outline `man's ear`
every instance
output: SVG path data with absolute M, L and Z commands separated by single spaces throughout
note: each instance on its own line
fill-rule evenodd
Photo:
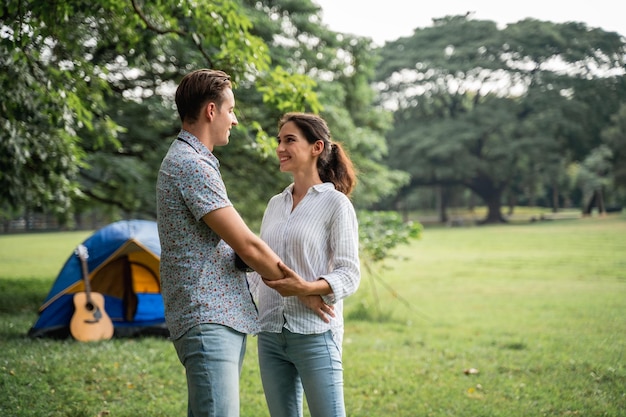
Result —
M 212 121 L 216 113 L 216 106 L 214 102 L 210 102 L 206 104 L 205 109 L 204 108 L 206 118 L 210 121 Z

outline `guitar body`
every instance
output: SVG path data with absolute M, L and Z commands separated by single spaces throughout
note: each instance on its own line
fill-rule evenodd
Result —
M 84 342 L 107 340 L 112 338 L 114 332 L 114 328 L 111 320 L 104 308 L 104 298 L 102 294 L 91 292 L 92 293 L 81 292 L 74 294 L 74 299 L 75 311 L 70 322 L 70 330 L 73 337 L 77 340 Z
M 90 281 L 87 262 L 88 252 L 87 248 L 82 244 L 77 247 L 75 252 L 80 260 L 85 288 L 85 292 L 79 292 L 74 295 L 74 300 L 75 311 L 70 322 L 70 332 L 75 339 L 84 342 L 107 340 L 112 338 L 114 331 L 113 324 L 104 307 L 104 298 L 101 293 L 91 293 Z

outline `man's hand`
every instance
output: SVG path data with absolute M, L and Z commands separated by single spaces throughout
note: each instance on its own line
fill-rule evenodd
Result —
M 329 323 L 330 321 L 330 317 L 335 317 L 334 306 L 328 305 L 324 302 L 321 296 L 317 295 L 312 295 L 308 296 L 299 296 L 298 299 L 310 309 L 314 311 L 324 322 Z
M 264 283 L 271 288 L 275 290 L 284 297 L 289 296 L 309 295 L 312 288 L 311 284 L 303 279 L 294 271 L 281 262 L 279 262 L 278 266 L 284 274 L 283 279 L 274 280 L 270 280 L 263 278 Z

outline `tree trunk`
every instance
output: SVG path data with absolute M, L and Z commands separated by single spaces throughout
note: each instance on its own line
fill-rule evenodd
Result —
M 486 218 L 479 222 L 482 224 L 493 223 L 507 223 L 506 219 L 502 216 L 501 212 L 503 191 L 506 187 L 506 184 L 494 184 L 490 178 L 476 178 L 467 186 L 471 189 L 481 198 L 486 205 L 488 210 Z
M 583 210 L 583 216 L 591 216 L 592 211 L 594 206 L 596 205 L 597 195 L 597 191 L 593 191 L 593 192 L 590 199 L 586 205 Z
M 606 213 L 606 209 L 604 200 L 603 196 L 603 192 L 602 188 L 597 190 L 594 190 L 590 199 L 586 206 L 584 208 L 583 212 L 583 216 L 591 216 L 593 208 L 597 206 L 599 215 L 603 215 Z
M 553 213 L 557 213 L 559 209 L 559 188 L 557 184 L 553 184 L 552 191 L 552 211 Z
M 439 219 L 440 223 L 444 224 L 448 222 L 447 207 L 447 194 L 444 186 L 437 186 L 437 204 Z
M 511 195 L 510 195 L 508 199 L 508 213 L 506 213 L 510 216 L 513 215 L 515 206 L 516 206 L 517 200 L 515 196 Z
M 601 188 L 595 192 L 599 193 L 598 194 L 597 200 L 598 212 L 599 215 L 604 216 L 606 213 L 606 209 L 603 194 L 603 189 Z
M 501 206 L 502 208 L 501 199 L 501 192 L 496 192 L 489 196 L 485 200 L 488 210 L 487 216 L 481 223 L 487 224 L 500 223 L 507 223 L 501 213 Z

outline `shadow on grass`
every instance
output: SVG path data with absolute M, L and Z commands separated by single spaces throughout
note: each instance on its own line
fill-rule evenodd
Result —
M 517 350 L 519 351 L 527 349 L 527 345 L 525 343 L 521 342 L 513 342 L 502 345 L 502 349 L 511 350 Z
M 13 314 L 31 312 L 36 312 L 43 302 L 50 288 L 42 285 L 42 281 L 38 279 L 12 279 L 2 278 L 0 281 L 0 313 L 6 313 Z
M 34 323 L 37 317 L 38 310 L 47 295 L 49 288 L 42 285 L 42 281 L 38 279 L 14 279 L 2 278 L 0 281 L 0 320 L 3 324 L 0 327 L 0 338 L 5 341 L 12 340 L 27 339 L 28 330 Z
M 399 320 L 394 318 L 391 312 L 372 307 L 365 301 L 361 301 L 346 312 L 345 316 L 346 320 L 367 322 L 386 323 L 403 323 Z

